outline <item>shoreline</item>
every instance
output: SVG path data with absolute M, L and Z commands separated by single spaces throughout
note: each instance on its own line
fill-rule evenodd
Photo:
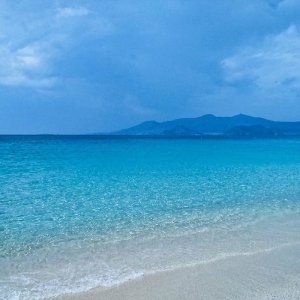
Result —
M 66 294 L 50 299 L 61 300 L 84 300 L 88 299 L 95 300 L 145 300 L 156 299 L 175 300 L 186 299 L 186 300 L 211 299 L 300 299 L 300 243 L 281 245 L 276 248 L 262 250 L 255 253 L 244 253 L 228 256 L 205 263 L 177 268 L 172 270 L 160 271 L 133 279 L 112 287 L 106 288 L 99 287 L 88 291 L 74 294 Z

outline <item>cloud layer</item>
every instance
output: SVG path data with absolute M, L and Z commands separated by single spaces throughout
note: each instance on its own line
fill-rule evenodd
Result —
M 300 77 L 298 72 L 300 65 L 299 18 L 300 2 L 296 0 L 217 0 L 212 3 L 205 0 L 184 1 L 180 0 L 152 1 L 127 0 L 103 1 L 64 0 L 48 1 L 28 0 L 18 1 L 0 0 L 0 133 L 78 133 L 108 131 L 132 125 L 147 119 L 165 120 L 180 117 L 192 117 L 207 113 L 230 115 L 241 112 L 276 119 L 300 119 L 299 91 Z
M 248 80 L 254 83 L 259 89 L 290 88 L 295 88 L 300 89 L 300 29 L 292 24 L 288 29 L 275 35 L 267 36 L 259 45 L 252 47 L 248 47 L 239 51 L 234 55 L 223 60 L 222 63 L 224 69 L 226 73 L 226 77 L 229 82 L 237 82 L 241 80 Z

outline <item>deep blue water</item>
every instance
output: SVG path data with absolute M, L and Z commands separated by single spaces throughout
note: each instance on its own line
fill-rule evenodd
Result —
M 300 140 L 227 140 L 167 139 L 117 139 L 94 137 L 29 137 L 7 136 L 0 138 L 0 294 L 6 299 L 38 299 L 68 291 L 79 291 L 96 286 L 107 286 L 148 272 L 200 262 L 233 252 L 254 251 L 287 243 L 299 242 L 300 190 Z

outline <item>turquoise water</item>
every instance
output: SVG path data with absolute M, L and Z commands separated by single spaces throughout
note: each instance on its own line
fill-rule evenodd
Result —
M 147 273 L 216 260 L 239 253 L 253 253 L 300 242 L 300 140 L 262 140 L 240 141 L 227 140 L 115 139 L 92 137 L 7 137 L 0 137 L 0 299 L 41 299 L 69 292 L 79 292 L 98 286 L 110 286 Z

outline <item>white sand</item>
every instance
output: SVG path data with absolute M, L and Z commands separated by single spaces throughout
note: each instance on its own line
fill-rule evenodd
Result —
M 79 294 L 69 294 L 55 299 L 60 300 L 84 300 L 88 299 L 95 300 L 170 300 L 229 299 L 227 300 L 241 299 L 245 300 L 249 299 L 281 299 L 300 299 L 300 244 L 286 246 L 268 251 L 249 255 L 238 255 L 205 264 L 168 271 L 145 276 L 141 279 L 133 280 L 109 289 L 94 289 L 88 292 Z

